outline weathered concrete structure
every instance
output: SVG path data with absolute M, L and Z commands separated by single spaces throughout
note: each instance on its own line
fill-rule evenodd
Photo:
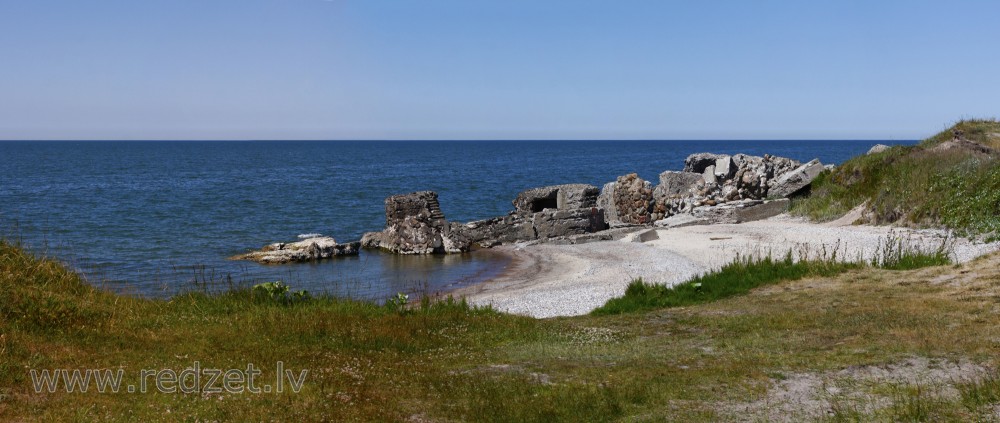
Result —
M 386 227 L 382 232 L 365 234 L 361 242 L 365 248 L 378 248 L 398 254 L 425 254 L 458 253 L 468 251 L 470 246 L 468 239 L 461 234 L 453 231 L 454 227 L 447 222 L 443 213 L 441 212 L 437 193 L 430 191 L 422 191 L 408 194 L 390 196 L 385 201 Z
M 249 260 L 264 264 L 277 264 L 312 261 L 340 256 L 358 255 L 361 246 L 360 242 L 338 244 L 333 237 L 315 237 L 292 243 L 278 243 L 270 244 L 257 251 L 231 257 L 232 260 Z

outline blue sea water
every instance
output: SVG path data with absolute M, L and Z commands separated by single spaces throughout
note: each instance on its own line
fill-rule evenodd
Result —
M 344 241 L 358 240 L 364 232 L 383 229 L 385 196 L 421 190 L 437 190 L 443 212 L 450 221 L 467 221 L 503 215 L 512 209 L 511 201 L 520 190 L 552 184 L 587 183 L 599 186 L 631 171 L 655 183 L 663 170 L 681 170 L 685 156 L 698 152 L 770 154 L 806 161 L 816 157 L 825 163 L 840 163 L 877 143 L 908 144 L 913 142 L 857 141 L 365 141 L 130 142 L 32 142 L 0 141 L 0 234 L 20 240 L 33 251 L 62 260 L 83 272 L 91 283 L 114 290 L 152 296 L 167 296 L 186 290 L 283 279 L 295 288 L 365 299 L 383 299 L 398 292 L 435 293 L 494 277 L 507 265 L 506 258 L 487 252 L 438 257 L 401 257 L 373 252 L 315 263 L 269 266 L 225 260 L 230 256 L 274 242 L 294 241 L 301 234 L 320 233 Z

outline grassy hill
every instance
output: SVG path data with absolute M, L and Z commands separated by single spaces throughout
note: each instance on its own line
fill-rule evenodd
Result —
M 824 173 L 813 183 L 810 196 L 793 204 L 793 212 L 822 221 L 835 219 L 862 205 L 864 210 L 860 223 L 886 224 L 890 223 L 918 226 L 941 226 L 951 228 L 965 235 L 982 235 L 995 239 L 1000 230 L 1000 153 L 1000 122 L 993 120 L 965 120 L 914 146 L 895 146 L 885 151 L 853 158 L 830 172 Z
M 510 422 L 590 421 L 849 420 L 964 421 L 989 418 L 1000 404 L 1000 377 L 996 372 L 1000 334 L 1000 255 L 968 264 L 899 271 L 866 266 L 824 267 L 770 280 L 748 293 L 699 299 L 686 292 L 678 307 L 653 306 L 619 314 L 538 320 L 470 307 L 454 300 L 409 306 L 383 306 L 326 298 L 302 298 L 245 290 L 211 296 L 193 293 L 162 301 L 123 297 L 96 290 L 58 263 L 32 256 L 14 245 L 0 242 L 0 421 L 255 421 L 272 419 L 302 421 Z M 301 391 L 277 393 L 161 393 L 96 392 L 34 391 L 30 370 L 84 369 L 124 370 L 123 384 L 137 383 L 143 369 L 188 369 L 197 361 L 201 368 L 245 369 L 250 362 L 263 371 L 259 380 L 274 381 L 278 360 L 296 373 L 308 369 Z M 704 291 L 712 291 L 710 278 L 700 280 Z

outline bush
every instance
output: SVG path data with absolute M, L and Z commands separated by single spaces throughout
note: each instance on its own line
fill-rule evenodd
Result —
M 286 304 L 305 301 L 312 299 L 308 291 L 302 290 L 289 293 L 290 287 L 280 281 L 257 284 L 253 286 L 251 292 L 255 299 L 263 299 L 267 301 L 274 301 Z

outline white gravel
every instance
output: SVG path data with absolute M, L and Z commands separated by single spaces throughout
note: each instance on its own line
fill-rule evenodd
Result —
M 1000 243 L 982 244 L 959 238 L 950 238 L 945 231 L 898 228 L 882 226 L 853 226 L 838 222 L 817 224 L 782 214 L 770 219 L 740 224 L 720 224 L 655 230 L 657 238 L 644 242 L 633 241 L 631 237 L 616 241 L 605 241 L 574 245 L 518 245 L 499 248 L 513 255 L 514 261 L 505 273 L 497 278 L 456 292 L 473 304 L 490 305 L 502 311 L 542 318 L 585 314 L 614 297 L 621 296 L 630 281 L 641 276 L 645 281 L 673 285 L 730 262 L 739 254 L 770 254 L 783 257 L 790 250 L 796 258 L 836 255 L 843 260 L 871 259 L 890 240 L 902 239 L 909 248 L 934 250 L 946 242 L 956 262 L 963 262 L 1000 249 Z

